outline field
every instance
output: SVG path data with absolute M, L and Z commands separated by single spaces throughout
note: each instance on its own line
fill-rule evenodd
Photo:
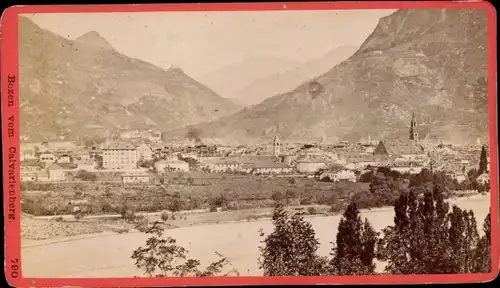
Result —
M 71 201 L 85 202 L 86 214 L 93 215 L 119 213 L 120 207 L 125 206 L 135 212 L 158 212 L 164 210 L 174 211 L 181 210 L 211 209 L 236 210 L 259 208 L 269 208 L 279 199 L 287 199 L 289 205 L 338 205 L 337 211 L 341 210 L 345 201 L 351 197 L 354 193 L 368 190 L 368 183 L 341 183 L 321 182 L 313 179 L 299 178 L 270 178 L 247 175 L 219 174 L 198 172 L 171 174 L 162 179 L 162 183 L 145 185 L 126 185 L 114 182 L 73 182 L 42 184 L 31 183 L 22 185 L 22 212 L 37 216 L 42 216 L 70 214 L 74 205 L 70 205 Z
M 142 233 L 131 231 L 127 233 L 102 233 L 84 237 L 78 236 L 63 239 L 39 241 L 22 240 L 22 265 L 24 277 L 122 277 L 141 276 L 140 272 L 135 267 L 131 258 L 132 251 L 144 243 L 146 236 Z M 257 262 L 259 254 L 258 247 L 260 243 L 259 231 L 261 227 L 266 234 L 272 231 L 273 227 L 269 219 L 265 220 L 218 224 L 197 225 L 166 230 L 167 234 L 178 240 L 179 244 L 187 248 L 190 256 L 201 260 L 203 264 L 216 259 L 215 252 L 222 253 L 242 275 L 260 275 Z M 340 215 L 332 216 L 309 216 L 305 218 L 311 223 L 321 244 L 319 252 L 323 255 L 327 256 L 331 248 L 330 242 L 334 240 L 338 224 L 340 219 Z M 474 210 L 480 234 L 483 221 L 489 210 L 490 202 L 490 194 L 486 194 L 447 200 L 452 204 L 455 204 L 461 208 Z M 393 222 L 393 209 L 389 207 L 362 211 L 362 217 L 367 217 L 376 230 L 380 230 Z

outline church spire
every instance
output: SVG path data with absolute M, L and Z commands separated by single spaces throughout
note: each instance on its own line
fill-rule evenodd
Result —
M 281 151 L 281 142 L 279 136 L 279 134 L 277 133 L 274 139 L 273 144 L 273 153 L 275 157 L 278 157 L 280 155 Z
M 416 119 L 415 114 L 414 112 L 412 115 L 412 118 L 410 126 L 409 135 L 409 139 L 412 140 L 418 141 L 418 128 Z

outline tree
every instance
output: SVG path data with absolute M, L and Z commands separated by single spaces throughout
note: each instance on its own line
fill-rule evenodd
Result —
M 480 260 L 478 254 L 478 237 L 476 220 L 472 211 L 463 211 L 455 206 L 449 211 L 449 204 L 444 201 L 444 193 L 441 183 L 434 183 L 434 187 L 430 191 L 424 182 L 421 187 L 414 187 L 407 193 L 402 194 L 394 206 L 395 212 L 394 225 L 383 228 L 383 237 L 379 240 L 377 252 L 378 259 L 389 263 L 384 270 L 390 274 L 445 274 L 472 273 L 477 267 Z
M 169 215 L 167 211 L 165 211 L 161 213 L 161 220 L 165 222 L 166 221 L 169 219 Z
M 478 173 L 478 175 L 488 172 L 488 167 L 487 169 L 488 162 L 487 157 L 487 153 L 484 145 L 483 145 L 481 150 L 479 166 Z
M 270 234 L 266 236 L 262 242 L 264 245 L 259 248 L 261 255 L 259 258 L 259 266 L 264 272 L 264 276 L 306 276 L 323 275 L 327 273 L 327 258 L 317 256 L 317 250 L 319 246 L 319 242 L 315 237 L 315 233 L 310 223 L 306 222 L 302 217 L 296 214 L 290 217 L 286 212 L 283 204 L 279 203 L 274 208 L 272 220 L 274 227 L 274 231 Z M 261 238 L 265 235 L 261 232 Z
M 331 270 L 334 275 L 369 275 L 375 273 L 375 266 L 374 262 L 375 256 L 375 247 L 378 239 L 377 234 L 366 218 L 364 223 L 359 215 L 359 211 L 355 203 L 351 202 L 347 207 L 339 224 L 336 239 L 336 243 L 332 251 L 332 258 L 330 262 Z
M 169 208 L 167 208 L 171 211 L 172 215 L 172 219 L 174 219 L 174 213 L 179 211 L 182 209 L 183 205 L 183 203 L 180 195 L 177 191 L 177 193 L 175 193 L 168 205 Z
M 272 194 L 271 198 L 272 200 L 277 201 L 281 201 L 283 198 L 283 196 L 281 192 L 280 191 L 276 191 Z
M 486 217 L 483 226 L 483 230 L 484 234 L 479 240 L 476 248 L 474 252 L 474 258 L 473 273 L 487 273 L 491 272 L 492 268 L 491 257 L 491 210 Z
M 182 277 L 188 276 L 201 277 L 205 277 L 216 276 L 222 273 L 223 268 L 229 263 L 227 259 L 221 257 L 221 259 L 208 265 L 206 269 L 202 270 L 200 268 L 201 264 L 199 260 L 189 259 L 187 257 L 188 250 L 177 244 L 175 239 L 168 237 L 164 238 L 163 234 L 164 230 L 160 225 L 160 222 L 155 222 L 144 230 L 144 233 L 151 236 L 146 241 L 145 247 L 140 247 L 133 251 L 131 258 L 135 261 L 135 265 L 142 270 L 144 274 L 150 277 L 169 277 L 173 276 Z M 236 270 L 232 270 L 219 276 L 227 276 L 231 274 L 238 274 Z
M 97 177 L 95 173 L 89 172 L 85 170 L 79 170 L 76 175 L 75 178 L 79 179 L 83 181 L 90 181 L 95 182 L 97 179 Z

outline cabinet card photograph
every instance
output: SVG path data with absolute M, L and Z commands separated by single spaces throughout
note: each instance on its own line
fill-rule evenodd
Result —
M 2 18 L 2 124 L 7 276 L 11 285 L 48 286 L 179 286 L 276 284 L 460 283 L 490 281 L 498 275 L 498 179 L 496 105 L 496 13 L 489 3 L 375 3 L 310 3 L 278 3 L 64 6 L 18 6 L 7 9 Z

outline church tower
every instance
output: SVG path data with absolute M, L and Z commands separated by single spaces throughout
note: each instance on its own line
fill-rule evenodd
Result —
M 279 157 L 281 148 L 281 142 L 279 138 L 278 134 L 277 134 L 274 139 L 273 144 L 273 154 L 275 157 Z
M 416 113 L 413 113 L 411 122 L 410 126 L 409 135 L 410 133 L 409 138 L 411 140 L 418 141 L 418 128 L 416 119 L 415 114 Z

